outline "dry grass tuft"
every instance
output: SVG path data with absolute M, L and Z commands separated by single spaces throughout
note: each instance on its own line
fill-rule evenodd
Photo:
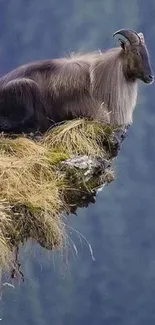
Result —
M 65 190 L 69 191 L 69 185 L 72 190 L 71 178 L 67 181 L 67 175 L 71 175 L 60 168 L 60 162 L 65 160 L 74 154 L 83 154 L 108 158 L 108 152 L 103 149 L 103 139 L 111 134 L 111 130 L 94 121 L 86 121 L 82 119 L 67 122 L 54 128 L 45 134 L 40 141 L 35 141 L 21 136 L 17 138 L 10 138 L 3 136 L 0 137 L 0 264 L 2 268 L 6 268 L 12 265 L 12 252 L 15 247 L 29 238 L 35 239 L 43 246 L 50 249 L 63 246 L 65 235 L 63 224 L 61 217 L 62 212 L 70 210 L 65 200 Z M 79 178 L 79 173 L 77 177 L 73 177 L 74 179 Z M 109 174 L 106 181 L 112 175 Z M 80 192 L 79 188 L 75 189 Z M 76 186 L 74 181 L 74 188 Z
M 0 265 L 7 270 L 9 267 L 13 265 L 11 250 L 10 237 L 9 235 L 12 231 L 12 221 L 10 215 L 11 212 L 9 208 L 9 203 L 5 201 L 1 201 L 0 204 Z
M 108 135 L 112 133 L 109 127 L 103 127 L 103 125 L 98 122 L 81 119 L 76 120 L 67 122 L 53 129 L 53 131 L 46 134 L 46 136 L 44 140 L 44 144 L 53 149 L 61 148 L 62 152 L 66 152 L 70 155 L 75 154 L 83 154 L 92 155 L 107 156 L 107 152 L 104 149 L 101 142 L 103 142 L 104 138 Z

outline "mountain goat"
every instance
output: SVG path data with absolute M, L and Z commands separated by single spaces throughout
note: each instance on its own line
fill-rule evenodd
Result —
M 44 132 L 53 124 L 78 117 L 83 117 L 95 119 L 107 124 L 118 126 L 125 126 L 132 123 L 132 118 L 137 98 L 137 82 L 139 79 L 148 84 L 152 83 L 154 79 L 153 74 L 149 60 L 149 54 L 145 43 L 143 33 L 138 33 L 132 30 L 124 29 L 114 32 L 114 36 L 119 35 L 120 47 L 111 49 L 104 52 L 100 51 L 91 53 L 72 55 L 67 58 L 61 58 L 34 62 L 22 66 L 14 70 L 0 78 L 0 131 L 17 133 L 24 132 L 39 131 Z

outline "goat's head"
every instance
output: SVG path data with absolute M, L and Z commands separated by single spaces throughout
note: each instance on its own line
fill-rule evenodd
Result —
M 113 36 L 118 35 L 116 34 L 123 36 L 124 39 L 120 38 L 119 40 L 121 46 L 123 50 L 122 54 L 124 58 L 124 72 L 127 78 L 127 79 L 134 80 L 139 79 L 148 84 L 152 83 L 154 80 L 153 72 L 151 66 L 148 52 L 147 47 L 145 43 L 144 37 L 142 33 L 139 33 L 139 34 L 132 30 L 123 29 L 114 33 Z

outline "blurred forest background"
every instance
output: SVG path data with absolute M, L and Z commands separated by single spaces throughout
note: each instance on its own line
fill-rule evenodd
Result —
M 74 325 L 140 325 L 155 325 L 155 168 L 155 85 L 147 86 L 141 83 L 137 108 L 134 117 L 134 123 L 125 142 L 116 163 L 116 181 L 106 188 L 98 195 L 96 204 L 82 210 L 78 210 L 78 216 L 70 216 L 68 223 L 68 232 L 70 239 L 70 244 L 64 255 L 48 252 L 37 245 L 28 244 L 21 251 L 22 269 L 25 275 L 25 283 L 17 284 L 15 289 L 8 287 L 3 287 L 3 294 L 0 307 L 0 319 L 2 316 L 2 324 L 11 325 Z M 70 51 L 102 49 L 115 46 L 115 41 L 112 37 L 113 32 L 124 27 L 130 28 L 143 32 L 149 49 L 153 67 L 155 71 L 155 0 L 44 0 L 0 0 L 0 76 L 19 65 L 38 59 L 43 59 L 67 55 Z M 91 244 L 96 262 L 92 260 L 89 248 L 83 237 L 79 239 L 78 234 L 72 228 L 81 233 Z M 78 256 L 72 244 L 72 239 L 75 243 L 78 251 Z

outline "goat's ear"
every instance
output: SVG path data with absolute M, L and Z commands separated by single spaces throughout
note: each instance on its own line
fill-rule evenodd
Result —
M 126 51 L 126 42 L 121 39 L 119 39 L 120 46 L 121 46 L 124 51 Z
M 140 39 L 141 43 L 145 44 L 145 41 L 143 33 L 139 32 L 141 33 L 138 33 L 138 35 Z

